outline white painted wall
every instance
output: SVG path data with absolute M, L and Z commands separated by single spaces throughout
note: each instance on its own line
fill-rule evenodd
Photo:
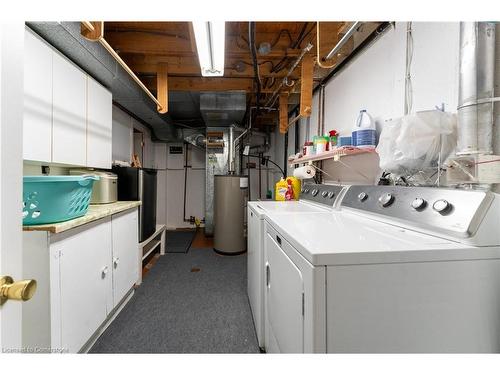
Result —
M 334 129 L 345 135 L 350 135 L 360 109 L 365 109 L 375 118 L 378 130 L 382 130 L 385 120 L 404 115 L 404 86 L 406 43 L 406 23 L 396 23 L 396 27 L 388 31 L 358 56 L 325 85 L 325 132 Z M 459 23 L 427 23 L 413 22 L 414 51 L 411 72 L 413 87 L 413 112 L 432 109 L 443 102 L 447 111 L 456 112 L 458 91 Z M 378 166 L 378 156 L 374 154 L 349 157 L 342 159 L 349 167 L 330 161 L 324 162 L 324 168 L 330 176 L 325 176 L 325 182 L 334 181 L 346 183 L 376 183 L 380 173 Z M 317 134 L 318 94 L 313 97 L 313 111 L 310 122 L 310 139 Z M 277 140 L 275 154 L 277 159 L 283 159 L 282 135 L 275 131 Z M 301 120 L 300 144 L 304 144 L 306 129 L 305 120 Z M 288 132 L 293 134 L 293 126 Z M 361 172 L 366 178 L 355 172 Z
M 167 144 L 166 178 L 167 182 L 167 197 L 166 201 L 167 209 L 167 217 L 166 224 L 169 229 L 192 227 L 188 222 L 184 222 L 184 164 L 185 154 L 169 154 L 169 146 L 183 146 L 181 142 L 175 144 Z M 205 151 L 201 149 L 190 146 L 188 148 L 188 165 L 192 167 L 187 169 L 186 209 L 186 218 L 194 216 L 198 219 L 203 219 L 205 215 Z

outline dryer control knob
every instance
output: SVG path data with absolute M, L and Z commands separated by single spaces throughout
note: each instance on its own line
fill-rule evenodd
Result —
M 324 191 L 321 193 L 322 197 L 326 198 L 328 195 L 328 191 Z
M 365 200 L 369 197 L 368 196 L 365 192 L 361 192 L 358 196 L 359 201 L 363 202 Z
M 433 209 L 437 212 L 441 214 L 445 214 L 451 208 L 451 204 L 447 201 L 443 199 L 441 199 L 436 201 L 435 201 L 433 205 Z
M 309 189 L 307 187 L 305 190 L 304 188 L 304 193 L 307 194 L 309 193 Z
M 379 203 L 383 206 L 381 207 L 386 207 L 390 206 L 393 202 L 394 201 L 394 197 L 392 194 L 388 193 L 385 194 L 379 197 Z
M 411 207 L 416 210 L 418 210 L 422 209 L 426 206 L 427 202 L 422 198 L 415 198 L 411 203 Z
M 331 190 L 328 194 L 328 198 L 331 199 L 333 199 L 335 195 L 336 194 L 332 191 Z
M 318 189 L 313 189 L 311 192 L 312 196 L 316 196 L 318 193 Z

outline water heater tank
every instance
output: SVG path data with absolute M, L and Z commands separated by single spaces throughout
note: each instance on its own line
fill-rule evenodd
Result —
M 217 253 L 227 255 L 235 255 L 240 254 L 246 251 L 246 243 L 244 235 L 244 228 L 245 206 L 248 190 L 248 177 L 236 175 L 215 175 L 214 180 L 214 249 Z

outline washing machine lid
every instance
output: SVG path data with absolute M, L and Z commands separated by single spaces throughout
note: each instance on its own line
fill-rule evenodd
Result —
M 433 261 L 473 259 L 486 259 L 500 256 L 500 247 L 473 247 L 456 242 L 373 220 L 349 212 L 333 211 L 328 213 L 303 213 L 299 215 L 280 215 L 272 212 L 267 214 L 266 220 L 272 226 L 308 261 L 315 266 L 328 265 L 342 265 Z
M 284 214 L 289 214 L 312 213 L 316 212 L 320 213 L 329 212 L 333 209 L 331 207 L 323 206 L 318 205 L 313 203 L 307 203 L 303 201 L 248 201 L 248 207 L 260 217 L 263 218 L 269 213 Z

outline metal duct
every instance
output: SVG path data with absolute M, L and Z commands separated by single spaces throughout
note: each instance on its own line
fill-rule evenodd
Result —
M 206 92 L 200 93 L 200 111 L 207 127 L 216 127 L 229 126 L 236 123 L 241 123 L 246 111 L 246 91 L 227 91 L 225 92 Z
M 27 22 L 29 27 L 66 56 L 82 69 L 110 90 L 113 96 L 113 100 L 151 126 L 155 140 L 172 142 L 180 140 L 180 135 L 169 114 L 159 114 L 155 104 L 138 86 L 128 74 L 116 61 L 100 43 L 91 42 L 82 37 L 80 31 L 80 22 Z
M 476 154 L 491 154 L 493 150 L 493 109 L 494 103 L 490 101 L 494 96 L 495 48 L 495 24 L 488 22 L 460 22 L 460 66 L 459 89 L 458 126 L 458 138 L 457 155 Z
M 204 134 L 198 133 L 187 136 L 184 137 L 184 141 L 197 147 L 204 148 L 206 148 L 206 138 Z

